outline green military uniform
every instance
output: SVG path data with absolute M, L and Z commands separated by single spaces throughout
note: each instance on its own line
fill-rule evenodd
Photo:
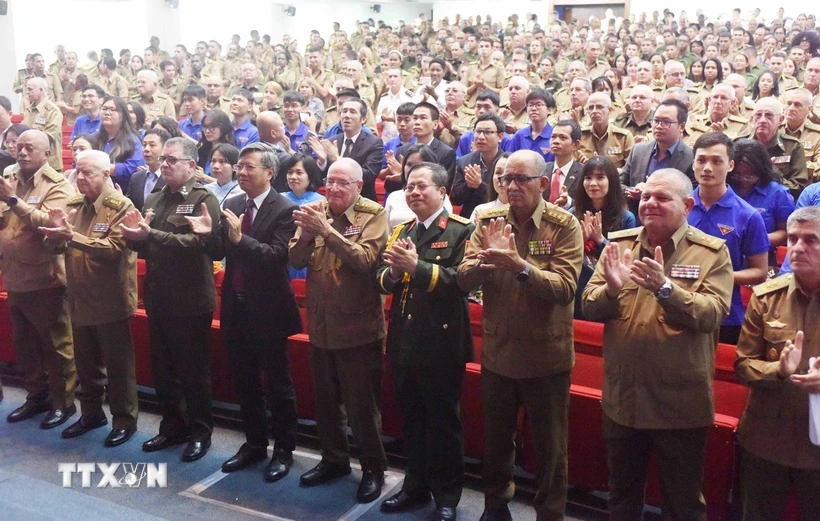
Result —
M 786 122 L 781 125 L 781 130 L 787 135 L 795 138 L 799 140 L 804 151 L 806 158 L 809 180 L 810 183 L 820 180 L 820 126 L 810 121 L 806 120 L 803 125 L 794 131 L 790 131 Z
M 148 238 L 143 241 L 128 241 L 128 247 L 138 252 L 146 261 L 147 272 L 144 281 L 144 301 L 147 314 L 151 348 L 151 371 L 162 416 L 159 432 L 166 437 L 175 438 L 190 434 L 192 441 L 208 441 L 213 427 L 211 395 L 210 360 L 208 335 L 215 307 L 215 291 L 212 260 L 205 254 L 202 239 L 193 233 L 185 217 L 200 215 L 203 202 L 213 222 L 218 224 L 221 212 L 217 198 L 192 176 L 178 191 L 172 191 L 167 185 L 149 195 L 144 206 L 144 214 L 154 213 Z
M 790 189 L 796 201 L 803 189 L 811 183 L 807 167 L 806 155 L 803 146 L 799 140 L 786 134 L 782 131 L 778 131 L 770 143 L 764 143 L 775 167 L 780 171 L 783 185 Z
M 137 291 L 136 254 L 128 248 L 119 228 L 127 212 L 135 208 L 129 199 L 107 184 L 94 203 L 81 194 L 67 202 L 67 209 L 77 211 L 72 221 L 74 232 L 65 254 L 65 260 L 79 387 L 77 395 L 81 403 L 82 415 L 92 417 L 103 414 L 102 405 L 107 394 L 113 420 L 113 429 L 136 430 L 138 410 L 134 349 L 130 327 L 130 318 L 137 305 Z
M 41 102 L 36 105 L 30 105 L 26 107 L 23 113 L 23 123 L 34 129 L 39 130 L 45 133 L 51 138 L 50 143 L 50 155 L 48 159 L 49 165 L 58 172 L 61 172 L 63 168 L 62 153 L 62 129 L 63 115 L 58 106 L 45 97 Z
M 472 360 L 473 344 L 466 294 L 457 287 L 456 272 L 475 226 L 467 218 L 448 214 L 444 208 L 425 231 L 419 232 L 419 224 L 415 219 L 398 225 L 393 231 L 387 249 L 398 239 L 411 239 L 415 245 L 419 258 L 415 274 L 407 274 L 395 280 L 391 278 L 389 265 L 382 264 L 375 274 L 381 293 L 392 294 L 394 304 L 390 308 L 387 353 L 390 358 L 396 391 L 404 420 L 404 440 L 407 451 L 407 468 L 402 490 L 412 496 L 419 496 L 432 491 L 437 507 L 456 507 L 461 496 L 464 465 L 464 441 L 459 406 L 466 363 Z
M 641 137 L 646 138 L 652 138 L 652 122 L 651 124 L 652 114 L 648 114 L 647 120 L 643 124 L 639 124 L 635 119 L 633 112 L 625 112 L 616 116 L 613 122 L 616 126 L 627 130 L 632 133 L 633 138 Z
M 580 143 L 579 156 L 584 155 L 588 160 L 596 155 L 607 156 L 615 165 L 619 169 L 623 167 L 630 152 L 634 144 L 634 139 L 630 131 L 616 126 L 612 124 L 609 124 L 606 131 L 603 136 L 598 136 L 591 125 L 582 127 L 582 137 Z
M 563 81 L 561 77 L 556 74 L 554 74 L 543 82 L 543 88 L 549 92 L 554 94 L 561 89 L 563 85 Z
M 176 111 L 173 100 L 163 93 L 156 91 L 148 100 L 140 96 L 136 96 L 132 99 L 138 102 L 144 110 L 146 118 L 145 125 L 149 128 L 151 123 L 160 117 L 168 117 L 176 119 Z

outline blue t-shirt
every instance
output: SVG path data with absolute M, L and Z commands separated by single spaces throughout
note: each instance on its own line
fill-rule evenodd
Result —
M 196 140 L 196 141 L 200 141 L 202 137 L 202 130 L 201 128 L 202 120 L 196 123 L 193 122 L 191 117 L 190 117 L 180 122 L 179 123 L 180 130 L 190 137 Z
M 532 125 L 528 126 L 516 132 L 506 148 L 504 150 L 508 152 L 515 152 L 519 150 L 532 150 L 542 155 L 547 162 L 554 161 L 554 157 L 549 148 L 553 129 L 551 125 L 547 124 L 543 131 L 534 140 L 532 137 Z
M 820 183 L 813 183 L 804 189 L 797 201 L 795 208 L 796 209 L 808 206 L 820 206 Z
M 763 220 L 759 212 L 734 193 L 730 186 L 724 196 L 707 210 L 699 199 L 699 186 L 693 193 L 695 204 L 688 216 L 687 220 L 690 225 L 708 234 L 725 240 L 730 254 L 733 270 L 738 271 L 747 267 L 746 257 L 768 252 L 770 248 L 770 244 Z M 742 326 L 745 311 L 742 303 L 739 286 L 734 285 L 729 315 L 722 324 L 726 326 Z
M 234 135 L 237 148 L 241 150 L 243 148 L 247 145 L 253 143 L 258 142 L 259 140 L 258 130 L 251 124 L 249 119 L 246 119 L 238 128 L 234 127 Z
M 134 151 L 130 157 L 124 161 L 115 163 L 115 170 L 112 176 L 112 181 L 125 190 L 128 186 L 132 175 L 136 172 L 139 167 L 145 165 L 142 148 L 142 144 L 138 136 L 134 136 Z M 109 155 L 114 143 L 111 139 L 105 146 L 103 151 Z
M 99 113 L 96 119 L 90 119 L 88 115 L 84 114 L 77 118 L 74 125 L 69 141 L 72 142 L 77 135 L 88 134 L 92 135 L 97 133 L 101 126 L 101 116 Z
M 296 196 L 292 191 L 281 193 L 287 199 L 300 206 L 322 200 L 323 196 L 317 192 L 311 191 L 307 191 L 301 196 Z M 290 279 L 305 279 L 307 274 L 307 267 L 301 269 L 297 269 L 292 266 L 289 266 L 289 271 Z
M 289 130 L 287 126 L 285 126 L 285 133 L 290 141 L 290 148 L 299 153 L 301 144 L 306 141 L 309 129 L 304 123 L 300 123 L 299 127 L 292 134 Z M 307 150 L 300 150 L 305 153 L 310 153 L 310 149 L 308 146 Z
M 472 146 L 475 135 L 474 130 L 471 129 L 462 134 L 456 149 L 456 158 L 458 159 L 472 152 Z M 511 136 L 505 133 L 504 132 L 499 148 L 503 151 L 508 151 L 509 144 L 512 140 Z
M 763 219 L 767 233 L 771 233 L 777 230 L 777 224 L 780 223 L 784 225 L 795 208 L 794 199 L 789 190 L 783 185 L 772 180 L 767 186 L 763 187 L 755 185 L 751 192 L 745 196 L 739 196 L 753 207 L 757 209 Z

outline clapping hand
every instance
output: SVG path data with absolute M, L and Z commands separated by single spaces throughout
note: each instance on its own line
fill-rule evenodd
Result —
M 661 247 L 657 246 L 654 251 L 654 258 L 645 257 L 633 260 L 630 277 L 635 283 L 654 294 L 659 290 L 666 280 L 666 276 L 664 272 L 664 261 Z
M 329 159 L 326 151 L 322 143 L 317 136 L 312 135 L 308 135 L 306 140 L 308 144 L 315 154 L 319 162 L 325 162 Z
M 397 160 L 393 151 L 387 151 L 386 156 L 387 166 L 389 170 L 389 173 L 384 180 L 389 181 L 400 182 L 402 175 L 402 169 L 400 160 Z
M 302 237 L 309 241 L 319 235 L 324 237 L 332 231 L 331 225 L 334 219 L 328 219 L 323 208 L 319 204 L 315 205 L 308 204 L 294 211 L 293 215 L 297 226 L 302 229 Z
M 390 266 L 390 275 L 392 279 L 397 279 L 405 272 L 411 275 L 415 274 L 416 269 L 418 262 L 418 254 L 415 246 L 411 239 L 407 238 L 405 239 L 398 239 L 393 245 L 392 249 L 385 250 L 384 255 L 385 263 Z
M 476 164 L 472 164 L 464 167 L 465 182 L 469 188 L 474 189 L 479 188 L 482 182 L 482 175 L 480 166 Z
M 201 214 L 198 216 L 186 216 L 185 218 L 191 228 L 192 232 L 197 235 L 206 236 L 212 233 L 213 226 L 213 222 L 207 208 L 206 203 L 201 203 Z
M 605 290 L 608 297 L 612 299 L 617 297 L 626 281 L 630 276 L 632 261 L 632 255 L 631 250 L 627 249 L 621 255 L 618 244 L 613 242 L 608 244 L 604 249 L 602 256 L 602 272 L 606 283 Z
M 77 210 L 73 208 L 67 216 L 62 208 L 53 208 L 48 210 L 49 217 L 52 227 L 40 227 L 39 231 L 44 234 L 47 238 L 62 241 L 70 241 L 73 235 L 74 229 L 70 222 L 76 214 Z
M 562 185 L 560 194 L 553 204 L 559 207 L 563 207 L 566 206 L 569 197 L 568 192 L 566 185 Z
M 226 209 L 222 211 L 222 216 L 228 231 L 228 238 L 232 243 L 237 244 L 240 242 L 242 235 L 242 224 L 245 217 L 244 213 L 237 217 L 230 209 Z
M 603 243 L 602 221 L 601 212 L 593 214 L 587 210 L 584 215 L 582 224 L 585 238 L 588 240 L 592 240 L 599 244 Z
M 481 227 L 486 249 L 480 251 L 477 256 L 482 261 L 481 268 L 489 270 L 504 270 L 518 273 L 524 270 L 526 263 L 519 255 L 516 247 L 514 234 L 511 225 L 507 224 L 504 218 L 491 219 L 489 224 Z
M 803 331 L 798 331 L 793 342 L 788 340 L 781 353 L 777 373 L 780 378 L 790 377 L 796 372 L 801 360 L 804 335 Z
M 153 212 L 149 212 L 143 217 L 139 211 L 135 209 L 127 212 L 120 226 L 122 235 L 126 240 L 135 241 L 142 241 L 146 239 L 150 233 L 150 223 L 153 217 Z

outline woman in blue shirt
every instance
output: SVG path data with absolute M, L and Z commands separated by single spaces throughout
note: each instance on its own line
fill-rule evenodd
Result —
M 112 97 L 104 102 L 101 109 L 102 124 L 98 134 L 98 144 L 104 152 L 110 155 L 111 160 L 115 167 L 111 177 L 113 182 L 126 190 L 131 177 L 139 167 L 145 165 L 143 156 L 141 139 L 133 125 L 129 114 L 127 102 L 118 97 Z
M 288 186 L 292 190 L 281 194 L 285 197 L 299 206 L 324 201 L 324 197 L 317 192 L 322 183 L 322 172 L 317 165 L 315 159 L 311 156 L 298 152 L 285 161 L 279 168 L 278 175 L 286 175 Z M 307 269 L 299 270 L 289 267 L 291 279 L 306 277 Z
M 741 139 L 734 143 L 734 167 L 728 177 L 728 183 L 738 196 L 757 209 L 763 219 L 771 247 L 769 258 L 769 266 L 776 266 L 775 254 L 777 247 L 786 244 L 786 221 L 795 208 L 794 198 L 786 187 L 780 183 L 780 175 L 774 167 L 764 146 L 757 141 L 750 139 Z
M 236 166 L 239 156 L 239 151 L 234 145 L 225 143 L 220 143 L 213 147 L 210 160 L 212 175 L 217 181 L 205 185 L 205 187 L 214 193 L 218 200 L 221 208 L 224 209 L 225 201 L 232 196 L 242 193 L 236 180 Z

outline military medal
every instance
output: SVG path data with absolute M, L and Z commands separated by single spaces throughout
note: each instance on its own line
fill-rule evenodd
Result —
M 446 241 L 441 241 L 443 242 L 433 242 L 431 245 L 431 249 L 447 248 L 448 242 Z
M 547 255 L 553 253 L 553 246 L 551 240 L 541 240 L 539 241 L 529 241 L 528 245 L 529 255 Z
M 189 204 L 185 205 L 177 205 L 175 213 L 178 214 L 185 214 L 183 215 L 191 214 L 193 213 L 194 205 L 192 204 Z
M 770 348 L 767 353 L 767 357 L 768 361 L 773 362 L 779 360 L 779 358 L 778 351 L 774 348 Z
M 345 228 L 343 232 L 343 236 L 346 237 L 361 234 L 362 230 L 362 227 L 357 225 L 350 225 Z
M 92 232 L 99 232 L 104 233 L 108 231 L 109 229 L 109 224 L 107 223 L 95 223 L 92 229 Z
M 691 279 L 699 279 L 700 265 L 685 265 L 673 264 L 671 268 L 670 276 L 674 278 Z
M 782 156 L 778 156 L 772 157 L 772 162 L 775 164 L 780 164 L 789 163 L 791 158 L 790 156 L 786 155 Z

